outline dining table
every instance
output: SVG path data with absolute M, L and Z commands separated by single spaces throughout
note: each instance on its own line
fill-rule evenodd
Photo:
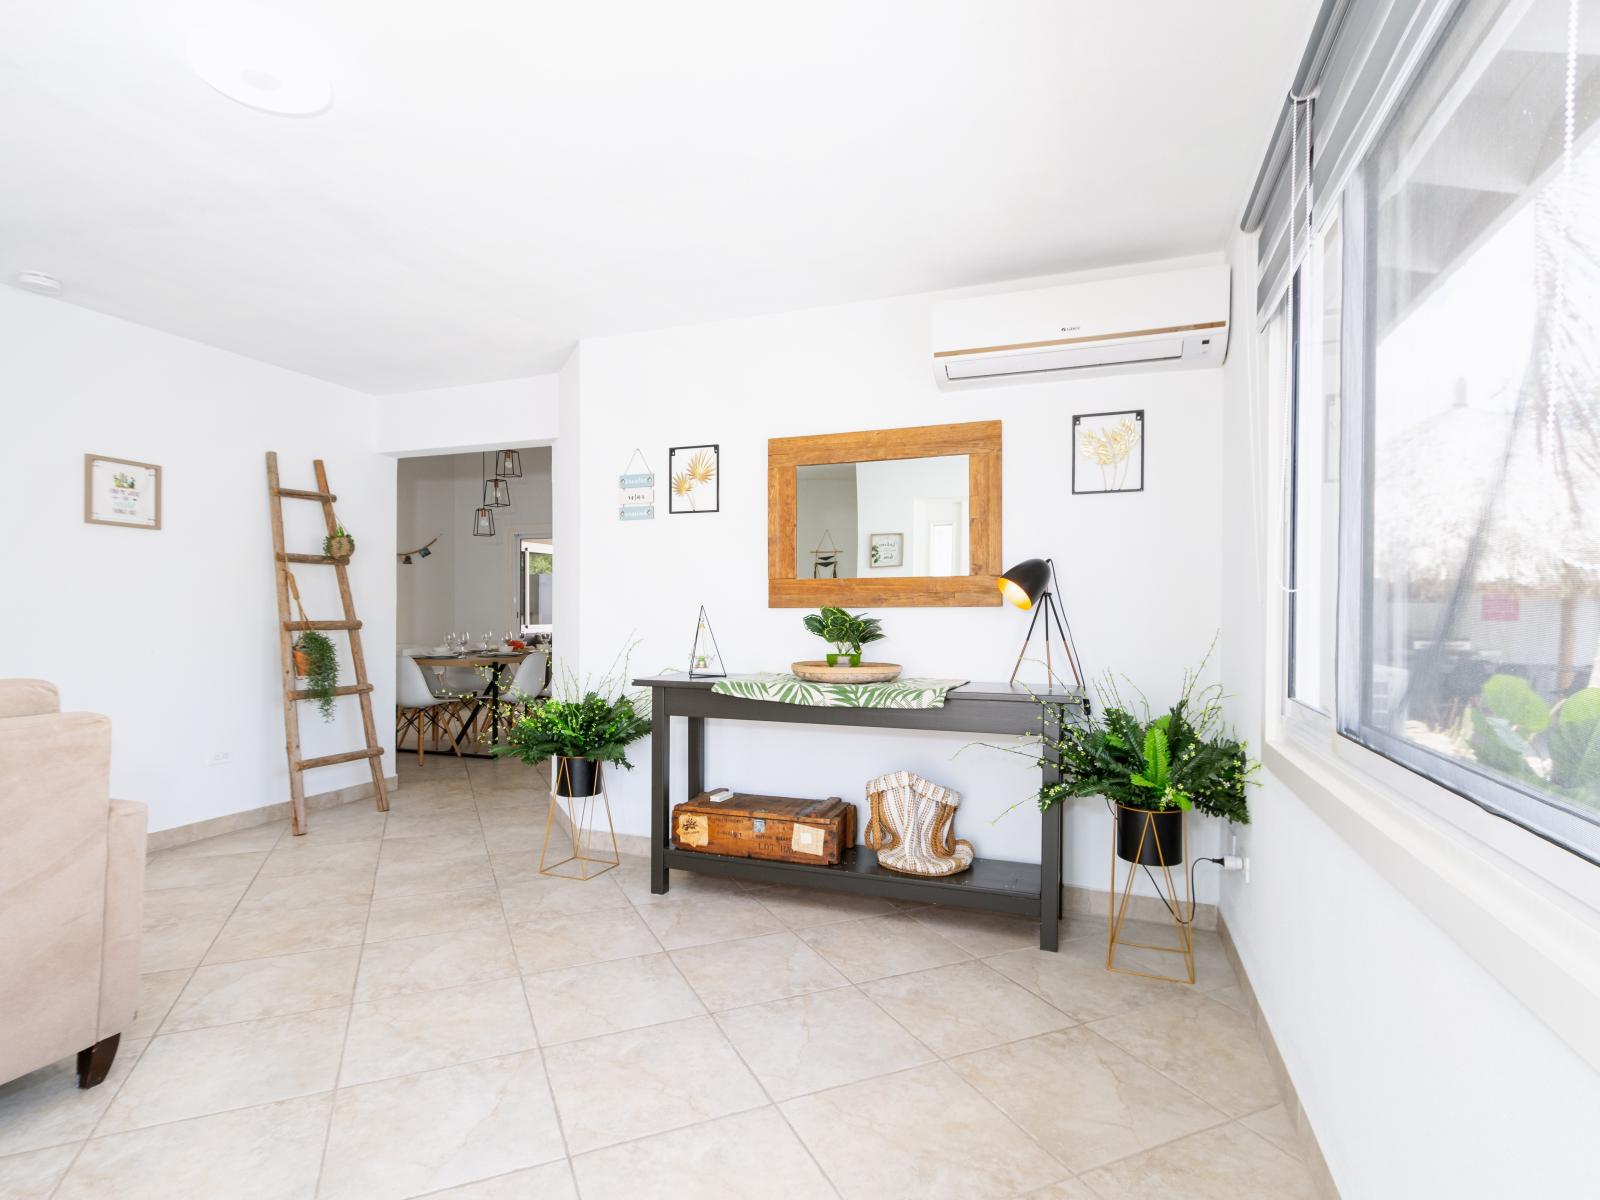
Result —
M 525 649 L 518 651 L 468 651 L 452 654 L 418 654 L 413 657 L 418 666 L 433 672 L 442 683 L 443 671 L 449 668 L 487 669 L 487 686 L 476 695 L 472 709 L 455 736 L 456 746 L 461 748 L 469 731 L 475 727 L 479 715 L 485 706 L 489 706 L 490 724 L 487 745 L 491 747 L 498 743 L 502 725 L 500 699 L 506 684 L 517 668 L 533 651 Z M 485 757 L 489 755 L 472 755 L 462 751 L 468 757 Z

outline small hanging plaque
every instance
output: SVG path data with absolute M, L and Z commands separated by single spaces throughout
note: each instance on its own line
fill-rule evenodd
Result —
M 636 448 L 618 479 L 619 519 L 625 521 L 652 520 L 654 516 L 654 497 L 655 475 L 649 469 L 640 450 Z M 632 471 L 636 459 L 643 470 Z

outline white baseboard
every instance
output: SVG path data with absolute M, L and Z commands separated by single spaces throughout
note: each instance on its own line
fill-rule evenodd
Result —
M 150 833 L 146 842 L 148 852 L 170 849 L 204 839 L 290 818 L 290 803 L 285 801 L 280 803 L 217 817 Z M 370 799 L 373 795 L 372 783 L 368 782 L 305 797 L 305 807 L 308 812 L 323 810 L 360 800 Z M 392 792 L 398 790 L 400 785 L 397 777 L 391 776 L 385 779 L 387 789 Z
M 1287 1070 L 1224 919 L 1219 919 L 1216 927 L 1225 952 L 1230 961 L 1247 1005 L 1247 1009 L 1277 1081 L 1282 1101 L 1290 1121 L 1296 1130 L 1304 1161 L 1315 1185 L 1324 1200 L 1340 1200 L 1339 1192 L 1328 1168 L 1316 1135 L 1300 1102 L 1293 1082 Z

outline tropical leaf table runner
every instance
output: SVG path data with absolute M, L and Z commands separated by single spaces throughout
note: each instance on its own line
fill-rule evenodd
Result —
M 888 682 L 849 684 L 829 684 L 808 682 L 788 673 L 759 673 L 729 677 L 713 684 L 713 693 L 749 699 L 823 707 L 926 709 L 943 707 L 947 692 L 968 681 L 962 679 L 924 678 L 902 678 Z

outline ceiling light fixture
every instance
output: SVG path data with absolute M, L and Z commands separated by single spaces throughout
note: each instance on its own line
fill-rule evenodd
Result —
M 16 276 L 16 285 L 24 289 L 43 295 L 56 296 L 61 295 L 62 287 L 59 279 L 46 273 L 34 271 L 23 271 Z
M 213 26 L 196 31 L 190 38 L 188 49 L 189 64 L 199 77 L 221 94 L 258 111 L 285 116 L 315 116 L 327 110 L 332 104 L 332 84 L 324 67 L 309 49 L 273 31 L 241 26 Z

